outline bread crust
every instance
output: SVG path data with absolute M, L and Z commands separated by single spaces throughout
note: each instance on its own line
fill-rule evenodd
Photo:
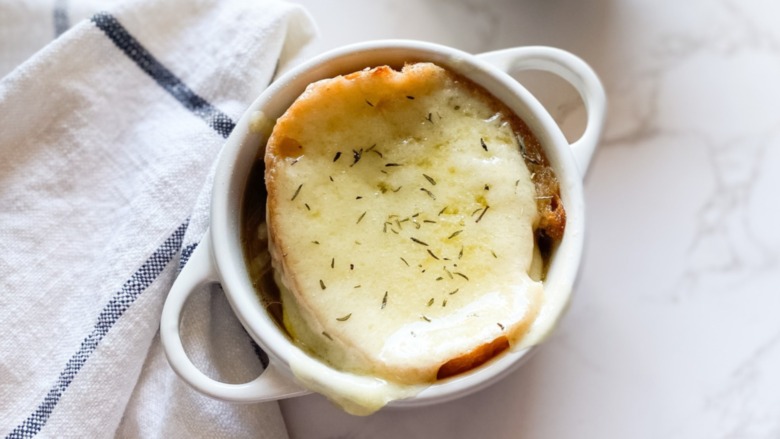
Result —
M 483 344 L 468 352 L 458 357 L 452 359 L 441 365 L 437 373 L 437 380 L 446 379 L 469 371 L 480 366 L 494 358 L 509 348 L 510 344 L 506 336 L 500 336 L 491 342 Z

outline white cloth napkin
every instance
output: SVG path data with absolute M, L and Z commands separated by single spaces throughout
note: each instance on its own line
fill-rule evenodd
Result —
M 225 140 L 241 113 L 314 33 L 310 18 L 300 7 L 275 1 L 203 0 L 104 2 L 0 0 L 0 111 L 0 415 L 0 434 L 6 437 L 152 438 L 191 437 L 287 437 L 277 404 L 232 405 L 207 398 L 194 391 L 172 372 L 161 350 L 157 333 L 162 305 L 173 280 L 207 228 L 211 169 Z M 185 345 L 194 361 L 210 376 L 229 382 L 249 381 L 262 371 L 262 355 L 234 317 L 218 286 L 194 296 L 184 314 Z

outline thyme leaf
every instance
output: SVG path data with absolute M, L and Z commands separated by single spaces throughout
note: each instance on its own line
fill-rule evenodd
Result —
M 296 197 L 297 197 L 300 192 L 303 185 L 304 184 L 300 184 L 297 188 L 294 194 L 291 199 L 291 201 L 294 201 Z
M 435 185 L 437 184 L 435 180 L 431 177 L 425 174 L 421 174 L 433 185 Z
M 346 321 L 351 317 L 352 313 L 350 313 L 346 315 L 341 317 L 336 318 L 337 321 L 342 321 L 340 322 Z
M 453 238 L 457 236 L 461 233 L 463 232 L 463 230 L 459 230 L 454 232 L 447 238 L 448 240 Z
M 363 150 L 362 147 L 359 151 L 353 149 L 353 163 L 349 166 L 351 167 L 358 163 L 362 156 Z
M 377 154 L 380 158 L 383 158 L 383 154 L 377 150 L 373 149 L 376 147 L 376 144 L 373 144 L 372 146 L 368 148 L 365 152 L 373 152 Z
M 428 246 L 428 244 L 423 241 L 420 240 L 413 237 L 410 237 L 410 241 L 411 240 L 416 243 L 424 246 Z
M 488 207 L 487 205 L 479 216 L 476 221 L 478 224 L 490 207 L 489 204 Z

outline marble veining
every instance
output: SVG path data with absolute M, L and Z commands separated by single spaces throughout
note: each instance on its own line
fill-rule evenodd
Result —
M 681 85 L 678 71 L 691 68 L 686 65 L 702 59 L 717 66 L 748 52 L 751 59 L 778 56 L 778 41 L 774 35 L 756 24 L 747 10 L 732 2 L 722 1 L 715 9 L 715 23 L 707 21 L 705 26 L 675 31 L 661 36 L 657 45 L 650 50 L 652 62 L 638 77 L 625 79 L 612 103 L 617 109 L 628 108 L 628 113 L 620 113 L 626 123 L 610 123 L 603 147 L 655 147 L 657 142 L 687 142 L 691 141 L 703 143 L 707 151 L 706 169 L 714 180 L 714 186 L 706 198 L 692 201 L 700 204 L 696 217 L 697 226 L 688 246 L 686 267 L 675 289 L 681 295 L 708 283 L 739 282 L 762 271 L 777 269 L 777 254 L 759 238 L 760 234 L 754 230 L 749 217 L 752 188 L 760 177 L 761 166 L 767 148 L 777 144 L 778 115 L 758 122 L 747 121 L 745 129 L 739 126 L 740 118 L 716 117 L 704 118 L 710 114 L 691 114 L 668 123 L 661 113 L 682 96 L 676 88 L 696 88 L 697 78 L 686 77 Z M 731 86 L 738 90 L 745 80 L 735 77 Z M 707 91 L 716 97 L 724 90 L 711 89 Z M 723 100 L 711 104 L 722 105 L 729 101 Z M 726 70 L 726 73 L 742 74 L 743 72 Z M 724 123 L 714 128 L 712 123 Z

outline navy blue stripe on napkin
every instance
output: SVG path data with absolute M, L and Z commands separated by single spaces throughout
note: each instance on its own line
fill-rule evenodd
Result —
M 106 12 L 99 12 L 92 17 L 91 21 L 108 36 L 108 38 L 145 72 L 186 108 L 204 120 L 212 128 L 223 137 L 227 138 L 235 126 L 235 122 L 228 116 L 199 96 L 162 64 L 129 33 L 119 22 L 116 18 Z
M 53 8 L 53 16 L 54 30 L 55 38 L 60 36 L 70 28 L 70 22 L 68 14 L 68 0 L 55 0 Z
M 189 222 L 185 220 L 165 241 L 140 267 L 123 285 L 120 290 L 116 292 L 108 303 L 101 311 L 91 333 L 83 340 L 78 350 L 68 361 L 64 369 L 60 374 L 56 382 L 36 409 L 28 418 L 9 433 L 6 439 L 15 439 L 30 438 L 34 436 L 43 428 L 63 394 L 90 356 L 97 348 L 100 342 L 113 326 L 130 306 L 157 278 L 169 263 L 179 252 L 183 238 Z
M 192 243 L 187 245 L 182 248 L 179 262 L 179 266 L 178 268 L 180 272 L 184 267 L 192 255 L 194 251 L 197 247 L 199 243 Z

